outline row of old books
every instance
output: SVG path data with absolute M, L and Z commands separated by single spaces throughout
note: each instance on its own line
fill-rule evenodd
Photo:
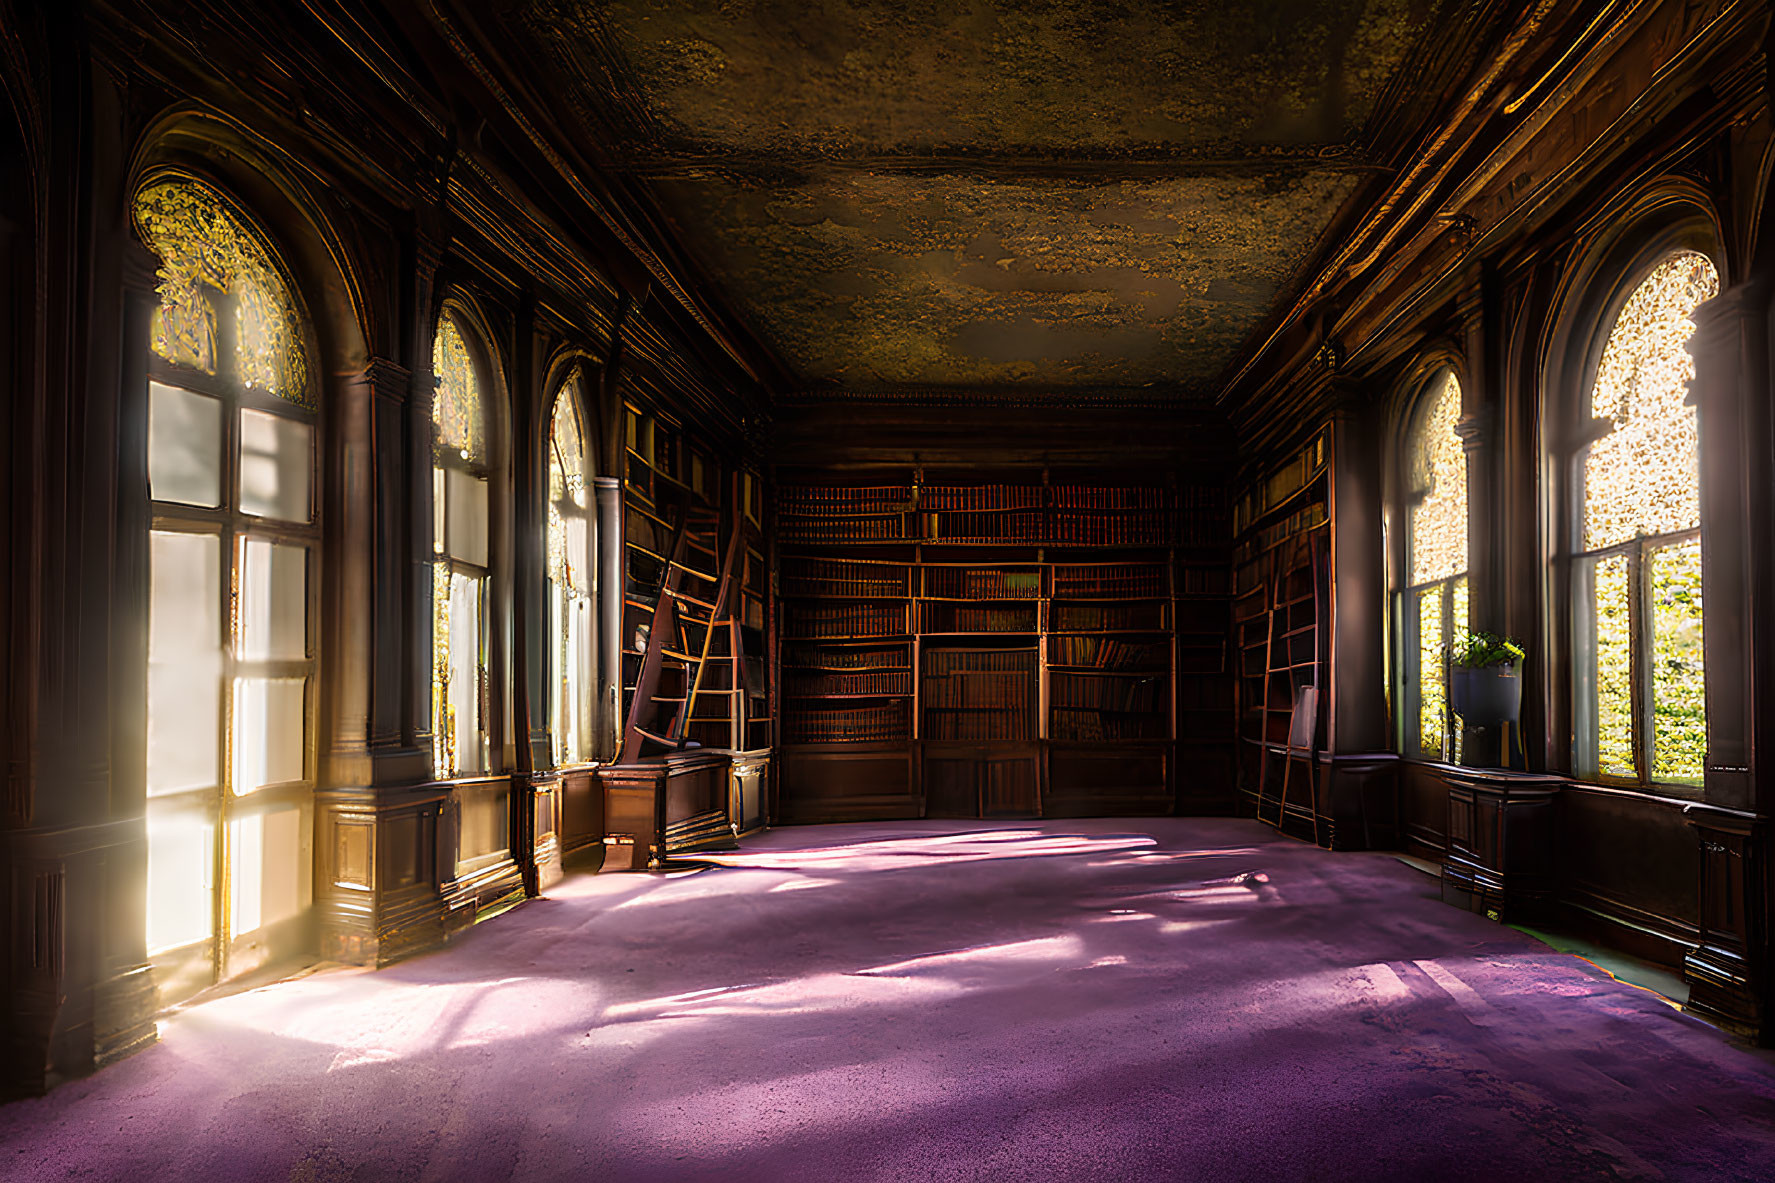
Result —
M 1077 666 L 1117 670 L 1156 670 L 1161 672 L 1166 668 L 1170 654 L 1169 646 L 1163 643 L 1133 642 L 1107 637 L 1066 635 L 1053 635 L 1049 641 L 1049 662 L 1054 665 Z
M 1050 705 L 1056 708 L 1072 708 L 1135 714 L 1145 714 L 1160 711 L 1164 705 L 1164 682 L 1160 674 L 1149 677 L 1114 677 L 1053 673 L 1050 679 Z

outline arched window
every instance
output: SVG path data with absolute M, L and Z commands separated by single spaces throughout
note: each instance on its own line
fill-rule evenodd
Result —
M 1468 627 L 1468 518 L 1465 449 L 1455 427 L 1461 415 L 1461 387 L 1453 371 L 1445 368 L 1433 376 L 1418 400 L 1406 439 L 1403 472 L 1405 515 L 1404 590 L 1400 605 L 1403 687 L 1401 719 L 1405 754 L 1419 758 L 1449 760 L 1459 759 L 1460 722 L 1450 711 L 1447 646 L 1457 632 Z
M 1697 416 L 1685 397 L 1695 369 L 1686 348 L 1695 307 L 1718 292 L 1718 274 L 1707 256 L 1686 250 L 1667 255 L 1635 286 L 1609 328 L 1590 390 L 1588 426 L 1574 460 L 1576 503 L 1573 605 L 1575 766 L 1578 774 L 1639 782 L 1701 784 L 1706 747 Z
M 434 771 L 441 778 L 487 772 L 492 760 L 488 702 L 489 481 L 490 469 L 484 350 L 466 334 L 455 311 L 445 308 L 434 336 L 433 373 L 436 385 L 433 401 L 433 637 L 432 696 Z
M 293 286 L 262 233 L 215 188 L 191 177 L 166 175 L 142 187 L 132 209 L 141 239 L 160 257 L 158 303 L 151 326 L 148 457 L 151 507 L 147 777 L 148 803 L 147 943 L 161 970 L 162 998 L 173 999 L 260 963 L 295 941 L 312 896 L 311 851 L 320 536 L 316 510 L 316 397 L 309 358 L 307 321 Z
M 595 673 L 594 669 L 591 555 L 591 524 L 584 438 L 578 409 L 579 385 L 576 377 L 563 384 L 556 395 L 549 440 L 547 535 L 548 585 L 550 620 L 551 727 L 556 765 L 588 761 L 594 756 L 593 720 Z

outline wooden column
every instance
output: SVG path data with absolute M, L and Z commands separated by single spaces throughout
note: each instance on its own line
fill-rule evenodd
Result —
M 1386 606 L 1386 580 L 1382 525 L 1383 467 L 1378 409 L 1359 398 L 1356 389 L 1340 381 L 1333 395 L 1331 418 L 1329 644 L 1325 658 L 1330 691 L 1323 767 L 1320 771 L 1321 806 L 1332 818 L 1330 843 L 1337 849 L 1387 848 L 1398 844 L 1397 756 L 1391 750 L 1385 695 L 1386 657 L 1382 625 Z
M 1770 480 L 1775 467 L 1769 400 L 1770 283 L 1759 277 L 1728 290 L 1697 308 L 1689 349 L 1697 365 L 1689 397 L 1699 412 L 1705 665 L 1707 676 L 1708 745 L 1704 802 L 1684 810 L 1698 839 L 1701 941 L 1683 962 L 1693 1008 L 1768 1038 L 1772 1028 L 1769 851 L 1775 787 L 1757 775 L 1756 752 L 1775 743 L 1775 724 L 1758 705 L 1758 684 L 1767 684 L 1775 657 L 1775 632 L 1766 623 L 1775 604 L 1775 563 L 1769 543 L 1771 512 Z
M 415 780 L 430 777 L 434 721 L 431 716 L 431 689 L 433 566 L 433 453 L 432 418 L 435 387 L 431 348 L 435 328 L 436 282 L 442 251 L 438 237 L 422 226 L 413 234 L 405 297 L 407 329 L 405 344 L 410 375 L 403 399 L 402 431 L 398 438 L 403 479 L 387 482 L 405 500 L 401 519 L 407 527 L 392 555 L 405 556 L 395 580 L 400 609 L 397 618 L 405 623 L 399 648 L 402 680 L 400 730 L 404 747 L 416 753 L 421 765 L 413 773 Z
M 1492 359 L 1492 329 L 1486 282 L 1479 280 L 1470 285 L 1457 302 L 1457 313 L 1461 321 L 1465 359 L 1461 412 L 1455 430 L 1464 443 L 1468 513 L 1468 581 L 1472 618 L 1478 628 L 1501 631 L 1502 605 L 1500 538 L 1503 534 L 1499 498 L 1503 468 L 1494 430 L 1497 404 Z
M 1689 397 L 1699 417 L 1703 580 L 1705 600 L 1704 649 L 1707 687 L 1708 747 L 1705 785 L 1707 802 L 1727 809 L 1767 811 L 1775 802 L 1775 790 L 1765 788 L 1759 801 L 1752 781 L 1757 740 L 1775 744 L 1775 726 L 1757 719 L 1757 672 L 1767 673 L 1774 634 L 1767 622 L 1772 603 L 1769 481 L 1771 476 L 1768 351 L 1769 284 L 1759 280 L 1727 290 L 1695 310 L 1697 328 L 1688 345 L 1697 366 Z
M 596 645 L 600 665 L 599 702 L 595 718 L 598 737 L 597 755 L 600 760 L 614 760 L 620 750 L 624 724 L 622 692 L 623 598 L 625 587 L 622 483 L 618 477 L 593 477 L 597 513 L 596 599 L 598 618 Z
M 442 940 L 443 905 L 438 874 L 439 827 L 445 790 L 429 782 L 428 752 L 401 741 L 401 727 L 372 727 L 372 705 L 379 697 L 397 704 L 410 702 L 410 672 L 401 668 L 411 616 L 396 608 L 412 599 L 400 596 L 411 550 L 399 544 L 407 514 L 394 502 L 404 497 L 409 466 L 405 434 L 398 429 L 412 383 L 410 371 L 385 358 L 372 358 L 365 371 L 340 378 L 331 394 L 324 480 L 329 631 L 321 651 L 333 710 L 322 726 L 322 778 L 316 795 L 317 909 L 323 958 L 378 965 Z M 378 583 L 395 583 L 396 592 L 380 592 Z
M 121 842 L 108 852 L 105 862 L 116 923 L 110 928 L 95 997 L 94 1064 L 106 1064 L 154 1041 L 155 986 L 146 948 L 147 842 L 144 828 L 147 750 L 147 680 L 149 608 L 148 363 L 151 318 L 159 303 L 156 292 L 158 259 L 129 234 L 118 235 L 122 305 L 119 418 L 116 460 L 118 490 L 113 613 L 113 652 L 118 672 L 112 692 L 112 746 L 111 817 L 121 823 Z

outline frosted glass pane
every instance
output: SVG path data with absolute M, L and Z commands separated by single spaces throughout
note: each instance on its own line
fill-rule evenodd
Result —
M 294 805 L 260 814 L 235 818 L 229 824 L 231 936 L 238 936 L 295 916 L 307 906 L 312 894 L 310 867 L 312 861 L 306 837 L 304 809 Z
M 155 531 L 151 535 L 147 772 L 148 793 L 154 795 L 216 785 L 219 779 L 219 753 L 222 650 L 220 611 L 220 541 L 216 536 Z
M 453 573 L 451 581 L 449 675 L 448 707 L 454 741 L 453 770 L 458 773 L 480 772 L 485 768 L 483 735 L 485 724 L 481 708 L 481 629 L 482 579 Z
M 151 495 L 155 500 L 206 507 L 219 506 L 221 494 L 221 403 L 213 398 L 155 382 L 150 384 L 149 469 Z
M 235 680 L 233 791 L 241 796 L 265 785 L 301 780 L 304 772 L 304 678 L 240 678 Z
M 213 933 L 212 890 L 214 857 L 214 826 L 205 818 L 150 819 L 147 828 L 147 952 L 153 954 L 206 939 Z
M 583 519 L 569 519 L 567 529 L 568 583 L 575 592 L 590 592 L 589 535 L 588 523 Z
M 247 514 L 288 521 L 305 522 L 311 520 L 310 483 L 312 464 L 312 429 L 308 424 L 257 410 L 241 410 L 240 474 L 240 509 Z
M 307 548 L 284 544 L 248 537 L 242 543 L 238 656 L 245 660 L 302 660 L 307 654 Z
M 1614 776 L 1636 777 L 1638 765 L 1634 747 L 1629 565 L 1627 558 L 1617 555 L 1594 562 L 1592 604 L 1594 677 L 1598 764 L 1600 771 Z
M 558 581 L 549 580 L 549 589 L 552 629 L 551 727 L 557 764 L 583 761 L 591 758 L 592 657 L 590 645 L 590 603 L 587 597 L 574 594 Z
M 1703 654 L 1701 555 L 1698 540 L 1652 551 L 1648 565 L 1652 641 L 1653 727 L 1653 780 L 1699 785 L 1703 782 L 1707 740 Z
M 150 659 L 177 660 L 203 650 L 221 651 L 220 596 L 220 540 L 216 535 L 162 531 L 151 532 L 150 569 Z
M 460 470 L 452 469 L 446 471 L 447 510 L 446 514 L 447 548 L 450 557 L 481 567 L 487 566 L 488 506 L 488 491 L 486 481 Z

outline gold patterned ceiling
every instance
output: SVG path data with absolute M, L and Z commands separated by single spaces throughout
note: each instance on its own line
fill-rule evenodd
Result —
M 535 0 L 515 21 L 564 112 L 621 169 L 654 193 L 682 247 L 739 316 L 808 389 L 867 391 L 993 388 L 1070 391 L 1138 388 L 1205 396 L 1284 295 L 1337 215 L 1377 173 L 1367 146 L 1442 6 L 1430 0 L 1130 0 L 1124 3 L 720 0 Z

